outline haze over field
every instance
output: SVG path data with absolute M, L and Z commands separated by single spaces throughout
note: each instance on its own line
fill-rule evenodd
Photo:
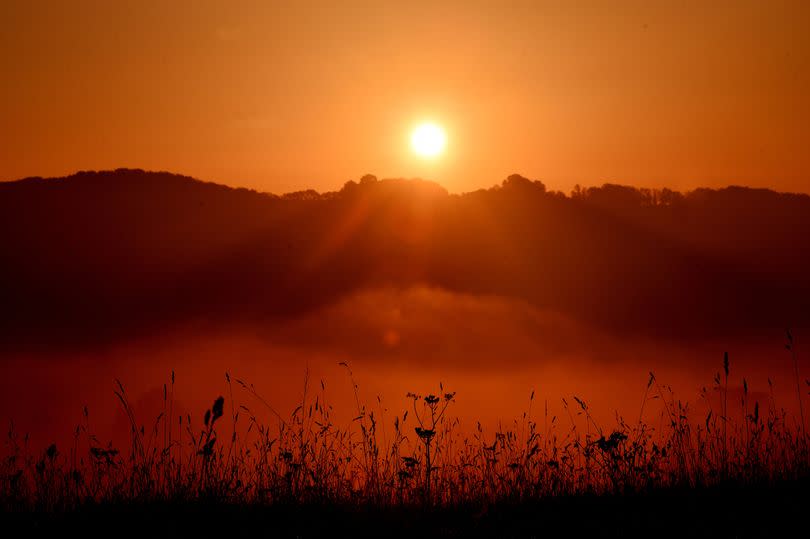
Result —
M 3 410 L 13 411 L 22 425 L 49 434 L 77 417 L 86 401 L 109 423 L 112 382 L 118 376 L 144 402 L 156 399 L 172 368 L 177 371 L 186 408 L 199 411 L 223 385 L 224 369 L 263 388 L 277 407 L 291 406 L 299 396 L 306 369 L 327 380 L 339 401 L 349 402 L 350 385 L 338 361 L 350 361 L 366 396 L 382 395 L 397 410 L 406 392 L 443 383 L 459 390 L 459 407 L 487 421 L 522 412 L 531 389 L 537 389 L 557 407 L 561 397 L 575 394 L 601 404 L 608 418 L 616 408 L 633 415 L 650 369 L 692 401 L 719 369 L 723 351 L 731 351 L 737 385 L 745 375 L 755 391 L 766 391 L 770 375 L 780 395 L 789 394 L 790 358 L 783 349 L 785 328 L 792 327 L 801 343 L 809 323 L 810 196 L 735 187 L 679 193 L 606 185 L 566 195 L 548 191 L 543 184 L 514 174 L 492 189 L 451 196 L 439 185 L 421 180 L 379 180 L 369 175 L 330 194 L 307 191 L 278 196 L 229 188 L 167 173 L 122 170 L 0 184 L 0 241 L 3 245 L 0 347 L 3 351 Z M 807 352 L 799 345 L 802 366 Z

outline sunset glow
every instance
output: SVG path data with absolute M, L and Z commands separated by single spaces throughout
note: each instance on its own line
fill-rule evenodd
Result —
M 274 1 L 181 0 L 0 0 L 0 427 L 0 519 L 9 536 L 198 537 L 536 537 L 597 538 L 783 537 L 805 528 L 810 501 L 810 74 L 810 0 L 509 0 L 342 0 Z

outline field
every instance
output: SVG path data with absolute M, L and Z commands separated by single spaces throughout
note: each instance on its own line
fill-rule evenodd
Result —
M 650 372 L 637 419 L 616 418 L 614 425 L 598 425 L 585 401 L 562 399 L 567 417 L 549 416 L 547 405 L 530 395 L 526 412 L 508 427 L 488 432 L 479 425 L 464 433 L 452 411 L 459 396 L 439 385 L 435 393 L 406 395 L 407 409 L 396 417 L 386 417 L 375 404 L 361 402 L 350 366 L 344 365 L 355 389 L 355 418 L 347 425 L 335 425 L 324 385 L 305 380 L 302 402 L 289 414 L 280 414 L 247 382 L 225 375 L 229 395 L 217 397 L 200 418 L 174 416 L 174 374 L 164 387 L 164 412 L 145 425 L 132 412 L 124 385 L 117 381 L 116 395 L 131 424 L 129 447 L 115 447 L 90 429 L 89 412 L 75 430 L 73 447 L 34 449 L 11 427 L 0 482 L 3 510 L 7 524 L 31 530 L 82 529 L 89 533 L 128 524 L 119 532 L 168 536 L 256 531 L 295 536 L 316 536 L 341 530 L 356 535 L 491 535 L 536 536 L 560 530 L 573 534 L 758 536 L 795 525 L 806 503 L 810 461 L 803 412 L 797 418 L 777 406 L 772 391 L 767 403 L 750 402 L 745 380 L 742 399 L 729 401 L 729 366 L 727 357 L 712 386 L 702 392 L 709 413 L 699 418 Z M 263 412 L 238 403 L 235 395 L 249 397 Z M 797 399 L 807 390 L 797 377 Z M 642 419 L 652 414 L 660 419 L 656 425 Z

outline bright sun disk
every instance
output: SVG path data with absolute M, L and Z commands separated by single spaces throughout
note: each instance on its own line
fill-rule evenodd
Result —
M 411 144 L 414 151 L 419 155 L 423 157 L 434 157 L 442 152 L 446 144 L 446 135 L 444 130 L 439 125 L 432 123 L 425 123 L 418 126 L 413 132 L 411 138 Z

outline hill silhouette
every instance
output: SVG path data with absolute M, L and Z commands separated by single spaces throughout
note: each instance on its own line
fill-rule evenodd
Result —
M 449 194 L 435 183 L 419 180 L 379 180 L 369 175 L 330 194 L 305 191 L 278 196 L 206 183 L 179 175 L 122 169 L 109 172 L 82 172 L 59 179 L 32 178 L 0 184 L 0 347 L 8 349 L 96 345 L 146 334 L 198 319 L 218 324 L 265 323 L 302 314 L 369 287 L 428 285 L 462 293 L 512 296 L 617 334 L 681 340 L 780 331 L 786 326 L 807 326 L 810 318 L 810 196 L 739 187 L 684 193 L 646 190 L 610 184 L 566 194 L 548 191 L 543 184 L 514 174 L 497 187 L 459 195 Z

